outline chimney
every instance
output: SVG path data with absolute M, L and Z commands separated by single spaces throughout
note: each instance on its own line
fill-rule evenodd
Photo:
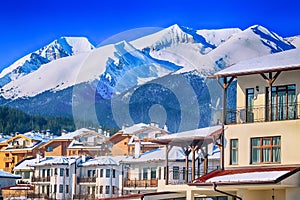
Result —
M 164 130 L 164 131 L 168 132 L 168 128 L 166 124 L 165 124 L 163 128 Z
M 103 130 L 100 128 L 99 127 L 98 132 L 99 134 L 103 134 Z
M 50 130 L 47 130 L 46 133 L 46 135 L 49 139 L 50 135 Z
M 106 133 L 105 137 L 106 135 L 106 137 L 110 137 L 110 130 L 107 130 Z
M 42 158 L 40 154 L 39 153 L 36 155 L 37 163 L 40 163 L 41 158 Z
M 84 153 L 82 156 L 82 162 L 86 162 L 86 155 Z
M 134 157 L 137 158 L 141 157 L 140 156 L 141 146 L 141 141 L 137 138 L 138 139 L 134 139 L 135 145 L 135 153 Z
M 159 128 L 159 124 L 155 122 L 152 122 L 151 121 L 150 126 L 154 127 Z

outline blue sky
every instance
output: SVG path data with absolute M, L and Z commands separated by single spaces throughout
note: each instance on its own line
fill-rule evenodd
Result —
M 48 1 L 36 0 L 9 0 L 0 2 L 0 69 L 11 64 L 19 58 L 38 49 L 56 39 L 62 36 L 85 36 L 96 45 L 113 35 L 132 29 L 146 27 L 160 27 L 164 28 L 174 24 L 177 24 L 197 29 L 206 29 L 229 28 L 235 27 L 243 29 L 255 24 L 260 24 L 284 37 L 289 36 L 300 35 L 300 15 L 298 14 L 300 5 L 300 1 L 295 0 L 287 1 L 265 1 L 261 0 L 241 1 L 213 1 L 191 0 L 131 0 L 126 1 L 104 0 L 52 0 Z

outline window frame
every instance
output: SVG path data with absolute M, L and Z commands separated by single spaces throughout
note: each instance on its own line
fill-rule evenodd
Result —
M 250 138 L 250 154 L 251 152 L 250 159 L 250 164 L 268 164 L 281 163 L 281 136 L 266 136 L 262 137 L 256 137 Z M 279 161 L 272 161 L 274 160 L 273 149 L 275 148 L 279 148 L 280 155 L 279 156 Z M 259 160 L 258 162 L 254 162 L 253 159 L 253 149 L 259 149 Z M 264 161 L 263 150 L 265 149 L 269 149 L 270 157 L 269 161 Z M 259 139 L 259 145 L 257 146 L 253 146 L 253 140 L 255 139 Z M 270 139 L 270 144 L 264 145 L 263 142 L 266 139 Z M 274 144 L 274 142 L 273 142 L 275 138 L 279 138 L 280 143 L 278 144 Z
M 238 161 L 239 156 L 238 155 L 239 150 L 238 145 L 239 147 L 239 142 L 238 138 L 233 138 L 235 139 L 230 139 L 230 165 L 238 165 L 239 162 Z M 237 156 L 236 160 L 236 164 L 234 161 L 233 163 L 233 151 L 236 151 L 236 156 Z M 236 141 L 237 142 L 236 147 L 233 147 L 233 141 Z

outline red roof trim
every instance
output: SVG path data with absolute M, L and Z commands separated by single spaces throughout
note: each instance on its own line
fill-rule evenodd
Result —
M 222 182 L 218 183 L 219 185 L 226 184 L 234 185 L 237 184 L 249 184 L 268 183 L 275 183 L 279 182 L 284 179 L 297 172 L 300 171 L 300 167 L 272 167 L 266 168 L 263 167 L 259 168 L 255 168 L 237 169 L 219 170 L 215 170 L 203 176 L 198 178 L 190 183 L 189 185 L 211 185 L 212 183 L 205 182 L 208 180 L 214 177 L 222 176 L 226 175 L 241 174 L 255 172 L 259 172 L 278 171 L 289 171 L 288 173 L 280 177 L 273 181 L 255 181 L 251 182 L 247 181 L 241 182 L 229 182 L 231 183 L 226 182 Z

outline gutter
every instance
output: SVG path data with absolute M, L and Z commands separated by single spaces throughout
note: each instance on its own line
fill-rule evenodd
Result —
M 234 197 L 232 198 L 242 200 L 242 198 L 236 195 L 234 195 L 230 193 L 228 193 L 224 191 L 218 190 L 217 187 L 216 183 L 213 183 L 213 190 L 216 192 L 229 196 Z

